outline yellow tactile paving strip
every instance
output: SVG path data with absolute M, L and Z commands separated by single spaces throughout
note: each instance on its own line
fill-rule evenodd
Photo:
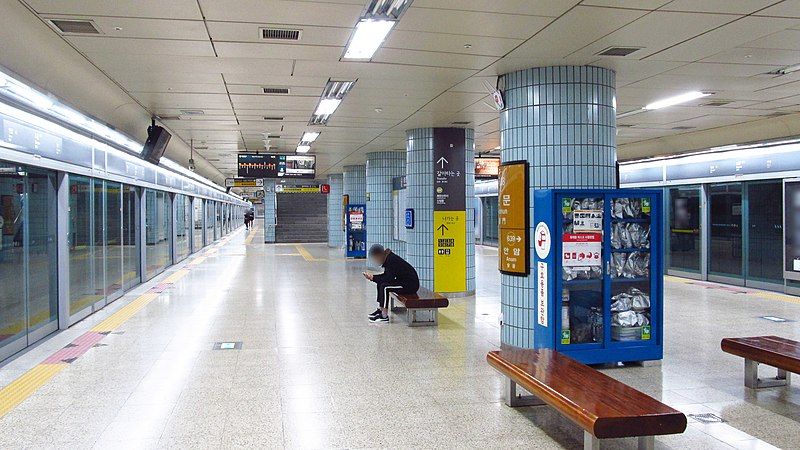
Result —
M 62 370 L 69 366 L 69 362 L 53 362 L 47 360 L 52 359 L 52 355 L 44 362 L 40 363 L 0 390 L 0 418 L 27 399 Z M 159 297 L 162 291 L 156 292 L 148 291 L 117 311 L 95 326 L 87 333 L 76 339 L 73 343 L 78 342 L 88 334 L 100 337 L 97 333 L 106 334 L 115 330 L 154 300 Z M 222 239 L 193 260 L 186 266 L 195 266 L 202 263 L 210 256 L 217 253 L 219 247 L 227 243 L 237 232 L 235 232 L 227 237 Z M 173 284 L 187 275 L 191 271 L 186 268 L 182 268 L 170 275 L 156 286 Z
M 34 367 L 1 390 L 0 391 L 0 418 L 21 403 L 48 381 L 70 364 L 65 363 L 50 364 L 43 363 Z

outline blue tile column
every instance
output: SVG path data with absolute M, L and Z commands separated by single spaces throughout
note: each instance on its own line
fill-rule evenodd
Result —
M 328 246 L 335 248 L 344 246 L 343 211 L 343 174 L 333 174 L 328 176 L 327 183 L 330 187 L 330 192 L 327 199 L 327 214 Z
M 275 189 L 276 181 L 269 179 L 264 179 L 264 186 L 265 194 L 263 199 L 264 205 L 264 243 L 276 243 L 276 237 L 275 230 L 277 201 Z
M 368 218 L 367 225 L 367 248 L 376 243 L 392 249 L 398 256 L 405 257 L 405 242 L 393 239 L 394 219 L 392 188 L 392 178 L 404 175 L 406 168 L 406 152 L 387 151 L 367 153 L 366 158 L 366 190 L 368 194 L 367 205 Z
M 615 74 L 612 70 L 588 66 L 558 66 L 523 70 L 503 75 L 500 84 L 504 89 L 506 109 L 500 114 L 502 161 L 529 161 L 530 199 L 537 188 L 615 188 L 616 139 L 615 104 Z M 524 277 L 501 275 L 501 311 L 503 319 L 501 343 L 515 347 L 532 348 L 536 301 L 536 279 L 535 268 L 532 263 L 531 275 Z M 533 207 L 532 202 L 529 209 L 530 219 L 530 236 L 534 235 Z M 536 254 L 531 239 L 529 255 Z
M 343 167 L 343 195 L 348 195 L 350 204 L 366 204 L 366 165 L 352 165 Z M 367 221 L 369 221 L 369 210 L 367 210 Z
M 434 128 L 420 128 L 407 131 L 406 168 L 407 196 L 407 208 L 414 208 L 415 226 L 407 231 L 408 242 L 406 248 L 407 259 L 417 270 L 422 286 L 432 290 L 434 274 L 433 265 L 434 237 L 433 222 L 434 200 L 434 166 L 433 157 L 434 153 L 433 134 Z M 471 206 L 471 200 L 474 196 L 474 130 L 466 129 L 465 153 L 467 213 L 466 233 L 467 255 L 466 269 L 467 293 L 475 292 L 475 267 L 474 210 Z

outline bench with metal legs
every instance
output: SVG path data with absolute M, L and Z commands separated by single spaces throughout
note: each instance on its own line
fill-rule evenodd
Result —
M 757 389 L 787 386 L 791 385 L 791 373 L 800 373 L 800 342 L 795 341 L 775 336 L 756 336 L 758 337 L 726 338 L 721 341 L 721 348 L 724 352 L 744 358 L 744 383 L 747 388 Z M 758 369 L 760 364 L 774 367 L 777 371 L 777 376 L 773 378 L 761 379 L 758 375 Z
M 443 296 L 424 288 L 419 288 L 416 294 L 402 294 L 394 292 L 389 292 L 389 299 L 390 311 L 394 311 L 395 307 L 395 302 L 402 304 L 406 311 L 406 315 L 408 326 L 412 327 L 427 326 L 438 326 L 438 309 L 449 307 L 449 300 Z M 421 312 L 427 318 L 422 318 L 418 317 Z
M 584 450 L 598 450 L 604 439 L 637 437 L 639 450 L 653 450 L 656 435 L 675 434 L 685 431 L 687 424 L 686 415 L 604 374 L 550 349 L 531 349 L 527 350 L 506 350 L 491 352 L 487 355 L 487 361 L 504 376 L 504 398 L 507 405 L 512 407 L 548 405 L 584 429 Z

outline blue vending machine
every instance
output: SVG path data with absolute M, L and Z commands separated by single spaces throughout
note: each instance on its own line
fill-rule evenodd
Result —
M 662 212 L 662 195 L 660 191 L 633 189 L 609 189 L 605 190 L 539 190 L 534 195 L 534 219 L 533 254 L 537 301 L 534 346 L 552 348 L 587 364 L 660 360 L 663 356 Z
M 367 249 L 366 248 L 366 205 L 362 204 L 348 204 L 346 207 L 346 258 L 353 258 L 362 259 L 366 258 Z

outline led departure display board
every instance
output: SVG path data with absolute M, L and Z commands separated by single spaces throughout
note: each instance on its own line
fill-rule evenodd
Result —
M 498 218 L 499 232 L 499 268 L 502 273 L 511 275 L 524 276 L 529 273 L 528 248 L 529 213 L 528 208 L 528 165 L 526 161 L 504 163 L 499 168 Z
M 316 159 L 314 155 L 276 154 L 264 154 L 240 153 L 238 156 L 238 176 L 246 178 L 303 178 L 314 179 L 316 175 Z

